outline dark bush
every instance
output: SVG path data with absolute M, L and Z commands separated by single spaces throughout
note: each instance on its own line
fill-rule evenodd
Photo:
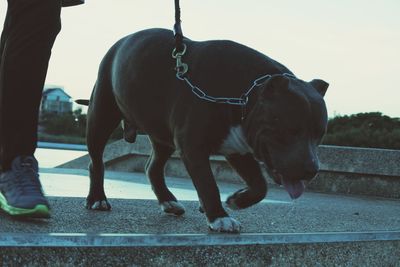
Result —
M 40 124 L 44 130 L 44 136 L 53 135 L 63 136 L 80 137 L 84 138 L 86 135 L 86 126 L 87 118 L 86 114 L 81 114 L 81 110 L 76 110 L 72 113 L 58 114 L 52 113 L 48 113 L 42 114 L 40 120 Z M 123 138 L 123 131 L 120 125 L 113 133 L 110 138 L 110 140 L 115 140 Z
M 345 146 L 366 147 L 375 148 L 400 149 L 400 119 L 396 118 L 391 118 L 378 112 L 373 112 L 369 113 L 363 113 L 347 116 L 339 116 L 329 120 L 327 133 L 323 140 L 323 144 Z

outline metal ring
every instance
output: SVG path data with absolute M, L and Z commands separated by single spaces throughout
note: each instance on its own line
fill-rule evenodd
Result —
M 180 64 L 182 65 L 176 67 L 177 74 L 180 76 L 183 76 L 186 72 L 187 74 L 188 69 L 188 65 L 184 63 Z
M 183 56 L 185 54 L 187 46 L 185 45 L 187 44 L 183 44 L 183 51 L 180 52 L 176 50 L 176 46 L 173 50 L 172 53 L 172 58 L 176 59 L 179 56 Z

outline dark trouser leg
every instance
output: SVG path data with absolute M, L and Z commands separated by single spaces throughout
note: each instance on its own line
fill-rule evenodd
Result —
M 1 39 L 0 82 L 0 156 L 2 169 L 8 169 L 12 160 L 19 155 L 33 155 L 36 148 L 38 115 L 42 92 L 52 47 L 56 37 L 61 28 L 60 16 L 61 6 L 61 0 L 8 0 L 8 7 L 7 16 Z
M 8 19 L 9 15 L 9 10 L 7 10 L 7 12 L 4 24 L 3 30 L 1 35 L 0 48 L 0 67 L 2 63 L 2 56 L 4 51 L 5 43 L 6 38 L 9 27 L 8 26 L 10 20 Z

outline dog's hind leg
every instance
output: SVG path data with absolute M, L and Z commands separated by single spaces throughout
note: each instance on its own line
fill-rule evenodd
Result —
M 103 152 L 108 139 L 115 128 L 117 127 L 121 120 L 121 115 L 110 88 L 105 86 L 101 82 L 96 84 L 91 97 L 87 118 L 87 143 L 89 155 L 91 159 L 91 163 L 89 164 L 90 182 L 90 187 L 88 196 L 86 200 L 86 208 L 94 210 L 110 210 L 111 206 L 107 200 L 104 190 L 104 173 Z
M 174 195 L 170 192 L 165 183 L 164 168 L 167 161 L 174 151 L 174 148 L 167 146 L 156 141 L 151 139 L 152 146 L 153 148 L 152 153 L 147 162 L 145 167 L 145 171 L 150 181 L 153 190 L 158 200 L 162 210 L 166 213 L 178 216 L 184 214 L 185 210 L 183 206 L 179 203 Z
M 237 172 L 247 184 L 247 188 L 239 190 L 227 198 L 226 202 L 228 206 L 232 209 L 241 209 L 246 208 L 259 202 L 266 197 L 267 190 L 267 184 L 265 179 L 262 174 L 259 164 L 254 158 L 251 154 L 242 155 L 237 154 L 228 156 L 226 158 L 230 164 Z

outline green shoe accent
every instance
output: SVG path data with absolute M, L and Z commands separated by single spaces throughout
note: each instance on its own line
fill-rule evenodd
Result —
M 42 204 L 39 204 L 35 206 L 35 207 L 31 209 L 27 209 L 19 208 L 8 205 L 7 201 L 4 196 L 0 192 L 0 208 L 10 215 L 16 217 L 38 218 L 50 218 L 50 213 L 49 209 L 46 205 Z

